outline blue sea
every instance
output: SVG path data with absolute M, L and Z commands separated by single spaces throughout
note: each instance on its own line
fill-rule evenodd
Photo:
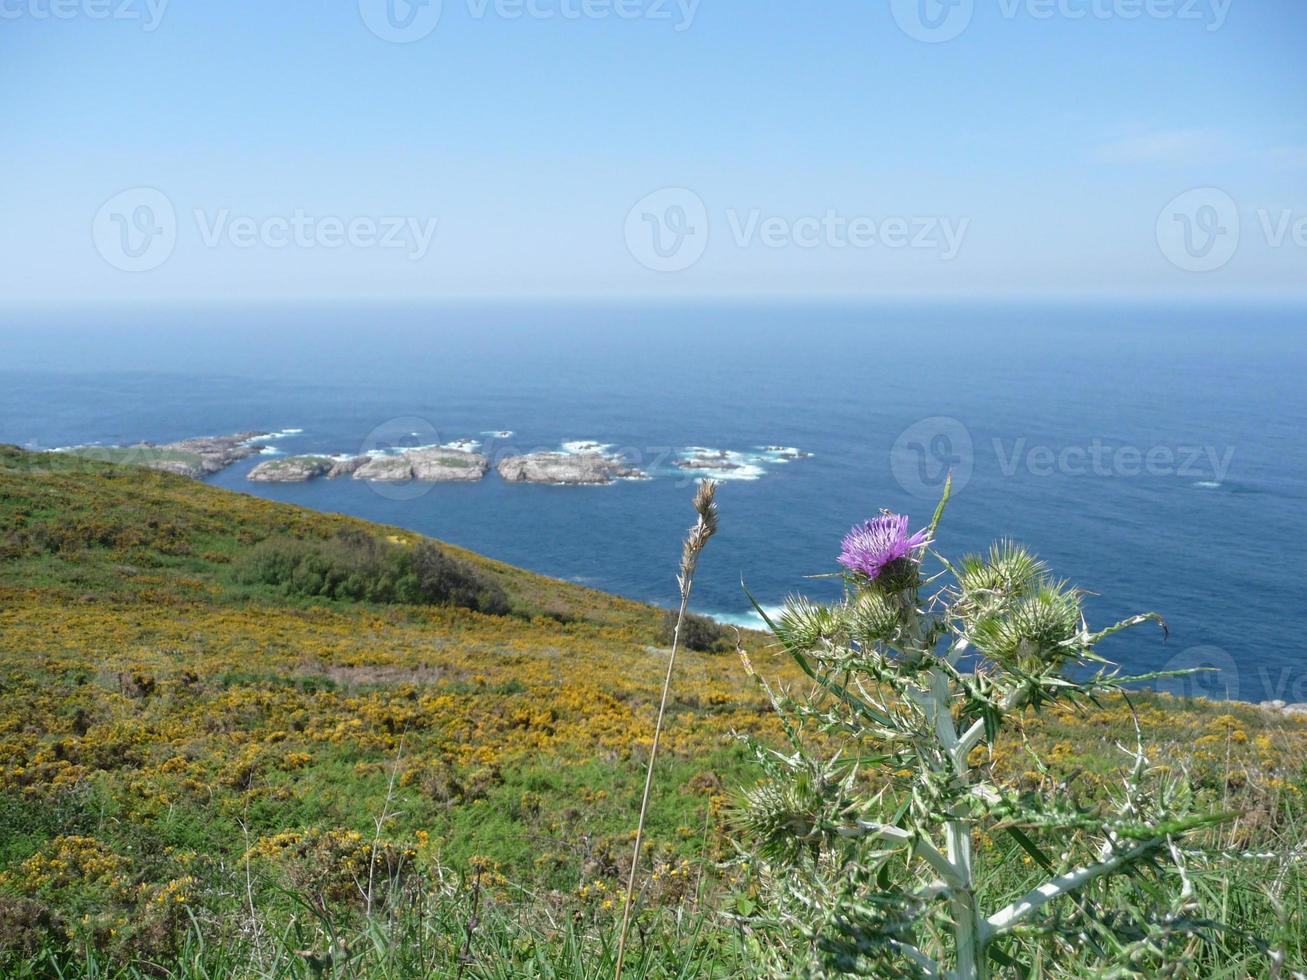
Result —
M 253 458 L 211 478 L 220 487 L 410 528 L 540 572 L 650 602 L 673 603 L 675 569 L 697 473 L 675 465 L 698 450 L 725 450 L 735 465 L 720 491 L 721 531 L 703 558 L 692 607 L 728 621 L 753 622 L 742 581 L 768 606 L 799 590 L 829 598 L 837 586 L 806 577 L 831 572 L 843 532 L 885 507 L 927 523 L 947 470 L 958 484 L 937 543 L 955 557 L 1007 536 L 1035 549 L 1057 573 L 1085 588 L 1092 627 L 1147 609 L 1166 616 L 1171 637 L 1146 627 L 1107 641 L 1101 651 L 1132 672 L 1209 665 L 1221 671 L 1161 685 L 1186 693 L 1307 702 L 1307 382 L 1307 312 L 1273 307 L 1164 306 L 725 304 L 557 304 L 120 310 L 0 315 L 0 440 L 36 449 L 260 430 L 278 433 L 268 453 L 351 453 L 378 446 L 474 440 L 492 457 L 592 440 L 624 453 L 651 475 L 602 487 L 509 486 L 492 471 L 481 484 L 382 486 L 348 480 L 277 486 L 246 481 Z

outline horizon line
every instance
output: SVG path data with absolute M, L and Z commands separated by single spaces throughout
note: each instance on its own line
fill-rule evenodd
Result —
M 130 310 L 213 309 L 268 308 L 332 306 L 410 308 L 438 308 L 442 306 L 480 306 L 571 305 L 622 306 L 650 304 L 670 306 L 783 304 L 788 306 L 875 305 L 953 306 L 982 305 L 1043 306 L 1072 304 L 1094 306 L 1160 306 L 1221 305 L 1259 307 L 1307 307 L 1307 286 L 1300 290 L 1271 293 L 1242 291 L 1165 293 L 1061 291 L 893 292 L 840 292 L 810 293 L 751 291 L 700 293 L 466 293 L 424 296 L 312 295 L 235 299 L 223 296 L 150 298 L 0 300 L 0 315 L 13 314 Z

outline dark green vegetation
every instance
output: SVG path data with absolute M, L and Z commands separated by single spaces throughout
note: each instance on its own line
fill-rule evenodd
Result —
M 734 631 L 719 624 L 711 618 L 688 612 L 681 626 L 680 640 L 686 649 L 702 652 L 713 652 L 717 653 L 734 651 L 735 635 Z M 677 614 L 669 610 L 664 616 L 659 633 L 659 642 L 668 645 L 672 643 L 677 621 Z
M 238 582 L 274 586 L 287 596 L 388 603 L 447 605 L 494 615 L 507 615 L 511 609 L 505 589 L 466 560 L 451 555 L 435 542 L 421 541 L 412 546 L 394 543 L 355 529 L 339 532 L 330 539 L 309 541 L 280 537 L 259 542 L 236 566 L 235 577 Z

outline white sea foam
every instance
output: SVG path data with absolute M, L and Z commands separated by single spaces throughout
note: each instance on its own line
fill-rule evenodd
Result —
M 505 439 L 512 438 L 515 434 L 513 430 L 484 430 L 481 434 L 497 439 Z
M 374 447 L 361 455 L 380 456 L 400 456 L 408 453 L 441 449 L 469 452 L 474 452 L 482 446 L 479 441 L 471 439 L 460 439 L 442 443 L 436 443 L 379 447 Z
M 449 449 L 467 452 L 474 452 L 480 448 L 482 444 L 480 441 L 468 438 L 455 440 L 441 444 L 440 448 Z
M 252 443 L 260 443 L 282 439 L 301 434 L 305 431 L 301 428 L 288 428 L 253 437 L 247 442 Z
M 575 455 L 586 454 L 607 454 L 615 447 L 611 444 L 603 443 L 591 440 L 574 440 L 561 443 L 561 452 Z
M 732 613 L 713 611 L 702 613 L 720 624 L 758 630 L 766 630 L 766 623 L 756 610 L 751 609 L 747 612 Z M 784 610 L 784 605 L 763 605 L 763 609 L 773 621 L 777 620 Z
M 678 469 L 693 474 L 720 480 L 757 480 L 766 474 L 766 470 L 761 464 L 764 460 L 756 456 L 733 451 L 702 447 L 688 447 L 678 454 L 675 464 Z
M 678 453 L 674 465 L 682 471 L 719 480 L 756 480 L 766 475 L 768 466 L 809 458 L 811 454 L 795 447 L 768 445 L 756 447 L 754 451 L 747 452 L 699 446 L 686 447 Z
M 398 456 L 413 451 L 440 448 L 439 444 L 410 445 L 378 447 L 368 451 L 368 455 L 389 456 Z
M 1222 487 L 1222 483 L 1218 481 L 1197 481 L 1191 485 L 1195 487 L 1205 489 L 1218 489 Z
M 769 460 L 782 463 L 810 458 L 813 454 L 797 448 L 774 445 L 758 447 L 759 451 Z

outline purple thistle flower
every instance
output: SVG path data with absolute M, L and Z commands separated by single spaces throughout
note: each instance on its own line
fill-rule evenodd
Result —
M 839 563 L 850 570 L 862 573 L 875 580 L 888 565 L 900 559 L 911 557 L 913 552 L 927 544 L 929 540 L 926 529 L 909 536 L 909 518 L 905 515 L 887 514 L 855 526 L 843 539 Z

